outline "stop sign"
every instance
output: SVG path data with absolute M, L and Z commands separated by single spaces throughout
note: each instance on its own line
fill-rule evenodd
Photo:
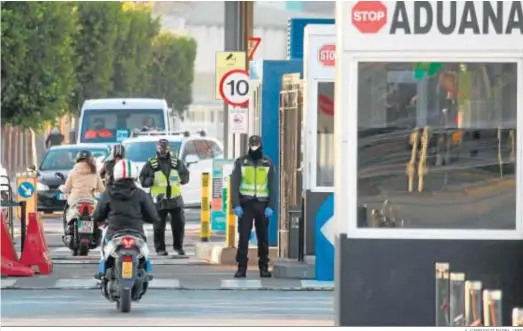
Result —
M 356 29 L 365 34 L 370 34 L 379 32 L 387 22 L 387 9 L 385 5 L 380 1 L 359 1 L 352 9 L 351 18 L 352 16 L 352 23 Z
M 335 65 L 335 45 L 329 44 L 322 46 L 319 51 L 318 56 L 319 61 L 323 66 L 327 67 L 331 67 Z

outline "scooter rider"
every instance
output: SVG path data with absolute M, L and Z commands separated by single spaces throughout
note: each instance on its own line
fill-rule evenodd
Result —
M 74 229 L 72 225 L 67 226 L 67 213 L 69 206 L 74 204 L 78 199 L 92 199 L 92 190 L 102 193 L 106 190 L 100 177 L 96 171 L 96 166 L 93 160 L 91 151 L 83 150 L 76 155 L 76 163 L 67 178 L 65 184 L 58 187 L 60 191 L 68 195 L 63 215 L 64 236 L 63 240 L 67 247 L 71 247 L 72 243 L 72 236 Z M 96 228 L 94 234 L 94 243 L 90 243 L 92 248 L 98 246 L 101 234 Z
M 94 277 L 100 279 L 105 273 L 103 251 L 104 244 L 109 240 L 116 231 L 129 229 L 140 232 L 146 238 L 143 226 L 144 220 L 150 222 L 154 225 L 160 222 L 159 217 L 151 197 L 142 190 L 136 186 L 135 182 L 138 176 L 138 168 L 131 161 L 123 159 L 117 162 L 114 166 L 113 174 L 114 178 L 114 184 L 109 186 L 106 192 L 101 196 L 93 215 L 94 224 L 103 224 L 107 219 L 107 226 L 104 232 L 104 237 L 102 241 L 102 259 L 99 268 L 99 273 Z M 145 271 L 150 273 L 151 269 L 150 261 L 147 261 Z
M 111 158 L 105 162 L 101 170 L 100 171 L 100 175 L 102 179 L 104 179 L 106 185 L 110 185 L 114 183 L 113 174 L 113 170 L 115 163 L 125 158 L 125 148 L 122 144 L 117 144 L 112 147 Z

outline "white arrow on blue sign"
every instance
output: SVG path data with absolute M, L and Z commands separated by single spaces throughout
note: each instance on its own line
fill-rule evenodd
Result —
M 34 185 L 30 182 L 22 182 L 18 187 L 18 193 L 21 197 L 25 198 L 29 198 L 33 195 L 35 190 Z

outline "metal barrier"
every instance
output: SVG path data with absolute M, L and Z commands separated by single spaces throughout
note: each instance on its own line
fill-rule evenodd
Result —
M 502 313 L 502 291 L 497 289 L 491 290 L 486 289 L 482 291 L 483 282 L 473 280 L 467 281 L 464 273 L 449 273 L 450 267 L 449 263 L 435 263 L 435 270 L 436 308 L 436 326 L 503 326 Z M 523 308 L 513 308 L 512 326 L 523 326 Z
M 512 326 L 523 326 L 523 308 L 519 308 L 517 307 L 513 309 L 512 314 Z
M 280 136 L 279 139 L 280 162 L 279 197 L 280 204 L 279 208 L 278 245 L 278 254 L 280 258 L 299 258 L 298 254 L 300 242 L 303 229 L 299 228 L 302 217 L 301 212 L 302 208 L 297 206 L 302 205 L 302 170 L 301 168 L 302 156 L 301 150 L 302 146 L 301 136 L 302 120 L 302 109 L 303 105 L 302 101 L 303 85 L 301 81 L 299 73 L 283 74 L 282 81 L 282 88 L 280 92 L 279 115 Z
M 1 193 L 1 197 L 2 207 L 4 207 L 4 204 L 13 201 L 13 190 L 12 192 L 11 182 L 8 176 L 0 176 L 0 177 L 4 182 L 4 178 L 7 182 L 8 183 L 1 183 L 0 186 L 2 189 Z M 8 226 L 12 241 L 14 238 L 14 226 L 13 217 L 14 215 L 13 210 L 13 206 L 6 206 L 7 210 L 7 216 Z M 6 191 L 2 190 L 6 188 Z

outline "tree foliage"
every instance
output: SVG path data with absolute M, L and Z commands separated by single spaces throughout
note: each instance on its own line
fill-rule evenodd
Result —
M 33 127 L 38 128 L 45 120 L 53 120 L 60 113 L 67 110 L 75 87 L 74 52 L 73 41 L 77 33 L 77 26 L 75 8 L 72 3 L 64 2 L 17 2 L 2 2 L 1 16 L 2 34 L 1 38 L 2 86 L 1 100 L 2 106 L 2 119 L 6 119 L 13 124 L 25 127 Z
M 157 98 L 164 98 L 175 109 L 181 113 L 186 110 L 188 105 L 192 103 L 192 83 L 194 79 L 194 64 L 197 48 L 196 42 L 192 39 L 184 37 L 176 37 L 169 33 L 161 33 L 153 40 L 152 51 L 152 58 L 150 62 L 149 71 L 154 78 L 151 82 L 150 87 L 149 96 Z
M 191 102 L 191 90 L 196 52 L 196 42 L 192 39 L 174 36 L 166 32 L 160 32 L 160 21 L 151 16 L 151 6 L 139 6 L 126 2 L 2 2 L 1 15 L 1 32 L 2 122 L 38 129 L 46 121 L 52 121 L 65 112 L 75 112 L 85 99 L 111 97 L 149 97 L 164 98 L 178 110 L 184 110 Z

